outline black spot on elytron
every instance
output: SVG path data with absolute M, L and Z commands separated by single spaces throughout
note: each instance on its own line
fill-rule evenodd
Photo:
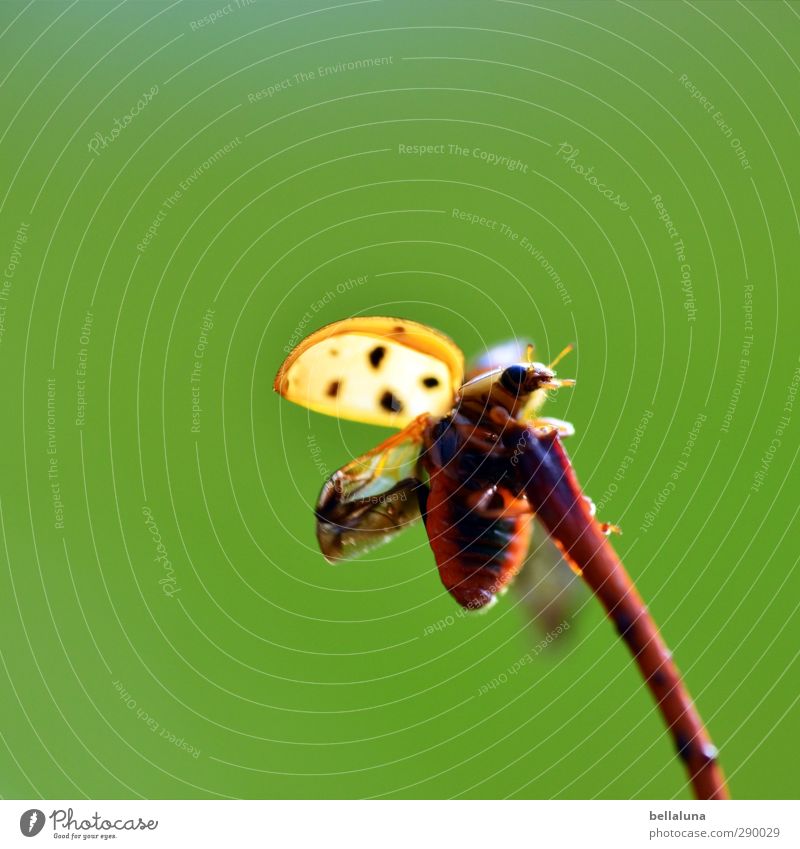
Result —
M 335 348 L 331 348 L 330 351 L 331 356 L 338 356 L 339 354 L 339 350 Z
M 380 397 L 379 402 L 381 407 L 388 412 L 397 413 L 401 412 L 403 408 L 403 404 L 391 391 L 387 390 Z
M 403 326 L 399 325 L 393 328 L 393 332 L 399 334 L 401 334 L 405 332 L 405 328 Z
M 330 397 L 334 398 L 337 397 L 341 389 L 341 381 L 336 380 L 330 383 L 326 390 L 326 394 Z
M 439 384 L 439 379 L 434 376 L 430 376 L 422 379 L 422 383 L 426 388 L 431 389 L 437 387 Z
M 377 346 L 371 350 L 368 356 L 371 364 L 373 368 L 378 369 L 386 354 L 386 348 L 383 346 Z

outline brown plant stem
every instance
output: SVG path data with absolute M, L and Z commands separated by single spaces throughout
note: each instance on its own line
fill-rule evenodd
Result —
M 603 605 L 620 635 L 628 646 L 655 700 L 687 770 L 696 799 L 729 799 L 723 772 L 717 762 L 717 753 L 656 624 L 624 567 L 592 514 L 590 504 L 583 494 L 573 469 L 556 432 L 539 433 L 521 423 L 508 421 L 503 442 L 513 451 L 512 462 L 518 468 L 526 495 L 537 516 L 573 567 L 580 574 Z

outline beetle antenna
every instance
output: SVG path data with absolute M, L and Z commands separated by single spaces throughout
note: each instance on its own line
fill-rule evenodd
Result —
M 562 350 L 548 366 L 551 370 L 555 366 L 568 354 L 574 350 L 574 346 L 571 342 Z
M 526 350 L 526 358 L 528 363 L 533 363 L 533 359 L 535 350 L 535 347 L 533 343 L 528 343 Z

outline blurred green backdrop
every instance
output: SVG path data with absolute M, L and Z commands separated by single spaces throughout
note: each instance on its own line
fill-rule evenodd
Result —
M 311 507 L 325 475 L 388 435 L 378 428 L 327 419 L 280 401 L 270 384 L 287 348 L 318 326 L 354 314 L 394 314 L 426 322 L 450 334 L 470 356 L 513 334 L 533 339 L 543 359 L 574 341 L 577 350 L 559 368 L 579 384 L 553 401 L 549 411 L 576 424 L 568 447 L 586 490 L 625 534 L 614 541 L 663 630 L 715 740 L 737 797 L 797 797 L 800 782 L 786 758 L 798 735 L 798 310 L 800 6 L 796 3 L 549 3 L 427 0 L 130 2 L 0 4 L 2 289 L 0 293 L 2 706 L 0 791 L 4 797 L 687 797 L 682 770 L 630 659 L 593 599 L 578 595 L 564 635 L 540 652 L 524 606 L 511 592 L 485 616 L 462 617 L 441 586 L 421 528 L 349 568 L 331 568 L 316 551 Z

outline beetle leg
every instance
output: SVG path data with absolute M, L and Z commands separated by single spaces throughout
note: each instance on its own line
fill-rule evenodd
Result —
M 566 421 L 554 418 L 544 417 L 534 417 L 529 420 L 533 428 L 543 434 L 555 431 L 561 437 L 573 436 L 575 432 L 573 425 Z
M 572 387 L 576 385 L 576 380 L 572 379 L 565 379 L 553 378 L 553 379 L 539 384 L 540 388 L 547 389 L 557 389 L 563 387 Z

